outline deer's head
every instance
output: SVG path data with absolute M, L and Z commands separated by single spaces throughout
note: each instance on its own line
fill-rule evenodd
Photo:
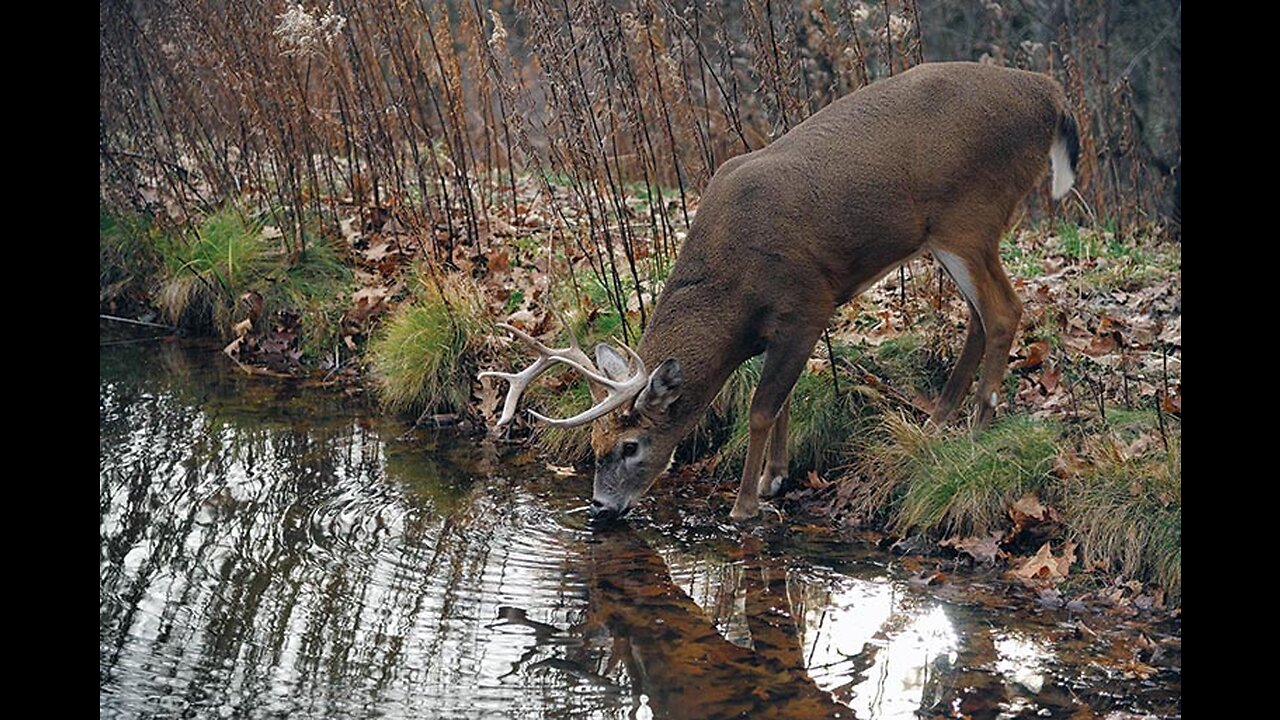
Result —
M 597 345 L 595 363 L 581 350 L 571 333 L 571 347 L 554 350 L 512 326 L 501 325 L 537 352 L 539 358 L 519 373 L 483 372 L 479 377 L 492 376 L 508 380 L 510 384 L 502 415 L 497 424 L 500 429 L 513 419 L 519 399 L 530 381 L 557 362 L 568 365 L 583 375 L 589 382 L 594 403 L 591 408 L 569 418 L 549 418 L 531 410 L 530 414 L 546 424 L 562 427 L 574 427 L 592 423 L 591 445 L 595 456 L 595 475 L 589 515 L 595 520 L 607 520 L 621 516 L 643 495 L 669 464 L 680 437 L 673 427 L 669 410 L 680 395 L 683 377 L 679 362 L 673 358 L 666 359 L 650 373 L 638 354 L 624 345 L 625 356 L 606 344 Z

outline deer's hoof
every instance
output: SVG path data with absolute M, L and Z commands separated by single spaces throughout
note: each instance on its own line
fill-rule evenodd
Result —
M 731 519 L 736 522 L 742 522 L 753 518 L 759 515 L 759 505 L 748 507 L 736 503 L 730 514 Z
M 758 493 L 763 498 L 772 498 L 780 492 L 786 476 L 780 475 L 770 477 L 766 475 L 761 477 L 758 484 Z

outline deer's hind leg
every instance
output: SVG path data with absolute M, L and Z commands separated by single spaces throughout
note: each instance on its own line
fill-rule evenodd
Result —
M 1003 270 L 998 253 L 998 231 L 976 243 L 936 243 L 931 249 L 959 287 L 970 304 L 969 328 L 964 349 L 944 389 L 930 423 L 942 424 L 967 391 L 980 358 L 981 368 L 977 392 L 978 412 L 973 431 L 975 435 L 983 431 L 990 422 L 999 399 L 998 390 L 1007 370 L 1008 354 L 1021 319 L 1022 304 Z

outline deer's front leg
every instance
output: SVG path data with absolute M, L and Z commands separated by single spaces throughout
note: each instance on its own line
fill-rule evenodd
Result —
M 773 424 L 769 439 L 768 457 L 764 472 L 759 478 L 758 493 L 760 497 L 771 498 L 779 493 L 788 473 L 788 450 L 787 446 L 790 402 L 789 394 Z
M 767 438 L 778 422 L 782 421 L 780 449 L 770 459 L 780 459 L 783 476 L 786 472 L 785 439 L 787 419 L 779 416 L 822 330 L 822 326 L 800 328 L 798 332 L 770 343 L 765 359 L 760 382 L 753 396 L 749 418 L 750 435 L 746 460 L 744 464 L 739 492 L 730 517 L 735 520 L 742 520 L 756 516 L 759 511 L 759 495 L 762 482 L 760 477 Z M 771 462 L 771 470 L 777 467 Z
M 749 443 L 738 494 L 733 508 L 730 514 L 733 520 L 740 521 L 755 517 L 759 512 L 759 500 L 757 479 L 760 473 L 766 441 L 773 424 L 774 416 L 763 414 L 758 416 L 753 408 L 749 422 L 750 428 Z

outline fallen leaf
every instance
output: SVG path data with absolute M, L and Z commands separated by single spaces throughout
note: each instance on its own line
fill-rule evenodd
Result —
M 1023 359 L 1017 361 L 1011 364 L 1011 369 L 1033 369 L 1039 367 L 1044 361 L 1048 354 L 1050 347 L 1048 342 L 1044 341 L 1037 341 L 1026 347 L 1027 356 Z
M 1054 460 L 1052 471 L 1055 476 L 1064 479 L 1076 476 L 1086 467 L 1086 463 L 1079 457 L 1075 451 L 1068 447 L 1061 450 Z
M 830 486 L 833 482 L 820 477 L 819 474 L 814 470 L 810 470 L 807 476 L 807 486 L 814 489 L 824 489 Z
M 1042 504 L 1034 493 L 1027 493 L 1010 506 L 1009 513 L 1014 525 L 1010 536 L 1020 533 L 1026 526 L 1044 522 L 1055 522 L 1059 520 L 1057 513 L 1050 508 Z
M 923 587 L 939 585 L 945 582 L 946 578 L 944 574 L 939 572 L 932 573 L 922 572 L 907 579 L 911 586 Z
M 1026 560 L 1023 564 L 1012 571 L 1014 575 L 1029 585 L 1038 586 L 1053 585 L 1066 577 L 1069 567 L 1074 561 L 1075 543 L 1068 543 L 1062 557 L 1056 557 L 1052 554 L 1050 542 L 1046 542 L 1040 549 L 1036 555 Z
M 1061 372 L 1057 367 L 1052 367 L 1041 373 L 1040 382 L 1046 394 L 1050 394 L 1058 387 L 1061 376 Z
M 247 310 L 248 318 L 251 322 L 256 324 L 263 311 L 264 305 L 264 300 L 261 294 L 255 291 L 250 291 L 241 295 L 239 299 L 240 304 Z
M 1020 515 L 1025 517 L 1043 521 L 1048 517 L 1048 508 L 1042 504 L 1034 493 L 1025 494 L 1011 506 L 1010 513 L 1014 518 L 1016 522 Z
M 546 468 L 551 471 L 557 476 L 568 477 L 576 474 L 575 470 L 573 466 L 558 466 L 547 462 Z
M 382 242 L 371 246 L 362 253 L 366 259 L 372 262 L 379 262 L 385 259 L 390 255 L 399 252 L 398 248 L 393 246 L 392 242 Z
M 1006 557 L 1006 553 L 998 546 L 1003 533 L 995 531 L 987 536 L 964 538 L 955 537 L 940 541 L 940 545 L 953 548 L 958 552 L 966 553 L 981 563 L 994 563 L 997 558 Z

